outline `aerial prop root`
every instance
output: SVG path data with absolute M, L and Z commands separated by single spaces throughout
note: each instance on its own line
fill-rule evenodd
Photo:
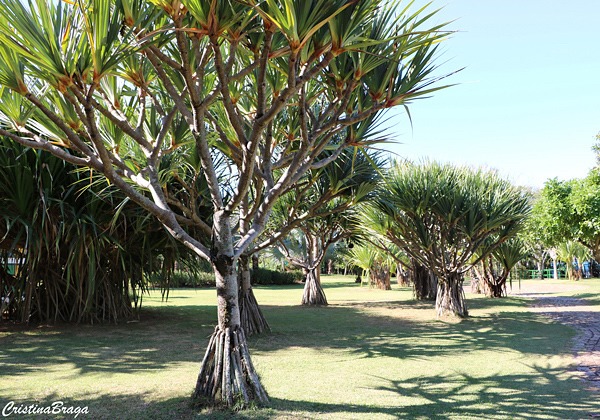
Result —
M 206 399 L 212 403 L 223 404 L 229 407 L 240 406 L 246 406 L 253 402 L 263 405 L 267 405 L 269 400 L 252 363 L 248 349 L 245 335 L 243 329 L 236 325 L 232 328 L 221 329 L 217 326 L 210 339 L 200 370 L 193 398 L 200 399 Z

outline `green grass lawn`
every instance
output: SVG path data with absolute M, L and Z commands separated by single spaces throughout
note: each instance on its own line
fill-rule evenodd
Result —
M 527 300 L 521 297 L 493 299 L 467 294 L 470 317 L 462 320 L 454 319 L 436 320 L 433 303 L 412 301 L 411 289 L 394 287 L 392 291 L 373 290 L 354 284 L 351 277 L 323 277 L 329 307 L 301 307 L 302 286 L 256 287 L 256 295 L 274 333 L 250 338 L 252 358 L 272 401 L 270 408 L 243 411 L 239 413 L 201 411 L 189 403 L 204 350 L 216 322 L 216 293 L 212 289 L 172 290 L 168 302 L 162 302 L 158 292 L 145 297 L 141 321 L 116 325 L 42 326 L 27 329 L 0 324 L 0 410 L 10 401 L 20 404 L 47 406 L 59 400 L 67 406 L 87 406 L 89 414 L 77 417 L 88 419 L 392 419 L 582 419 L 600 411 L 599 397 L 588 390 L 573 370 L 569 343 L 576 331 L 527 311 Z M 562 294 L 585 298 L 600 306 L 600 279 L 572 283 L 586 288 Z M 64 418 L 53 415 L 32 418 Z M 570 282 L 546 280 L 547 284 Z M 17 414 L 7 418 L 29 418 Z

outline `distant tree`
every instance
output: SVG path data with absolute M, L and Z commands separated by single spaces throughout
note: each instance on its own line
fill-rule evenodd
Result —
M 372 208 L 360 213 L 361 224 L 365 231 L 385 237 L 404 250 L 413 258 L 434 272 L 438 279 L 436 309 L 439 316 L 449 313 L 461 316 L 468 316 L 462 285 L 464 273 L 495 250 L 498 246 L 516 235 L 529 211 L 529 201 L 527 195 L 493 172 L 432 162 L 398 165 L 392 169 Z M 480 255 L 474 258 L 476 252 Z
M 531 215 L 527 222 L 525 231 L 527 238 L 533 243 L 541 244 L 544 249 L 550 248 L 564 242 L 565 238 L 571 238 L 574 232 L 572 230 L 574 224 L 573 209 L 570 201 L 573 185 L 573 181 L 559 181 L 557 178 L 546 181 L 543 188 L 533 202 Z
M 536 234 L 548 249 L 571 240 L 579 242 L 590 250 L 594 259 L 600 263 L 600 168 L 593 168 L 584 179 L 575 179 L 568 181 L 560 181 L 556 179 L 548 180 L 541 192 L 538 200 L 534 203 L 529 231 Z
M 391 273 L 395 270 L 397 262 L 389 253 L 373 246 L 368 243 L 368 241 L 356 246 L 349 251 L 354 264 L 363 270 L 363 275 L 368 276 L 369 287 L 385 290 L 391 290 Z
M 473 265 L 473 272 L 477 275 L 472 281 L 478 281 L 481 288 L 489 297 L 501 297 L 506 294 L 506 283 L 512 269 L 524 258 L 528 255 L 528 250 L 523 241 L 518 238 L 513 238 L 499 244 L 488 256 L 480 260 L 480 263 Z
M 575 277 L 578 279 L 582 279 L 584 276 L 584 262 L 591 260 L 591 251 L 587 248 L 578 243 L 575 249 L 573 254 L 574 258 L 574 263 L 576 264 L 576 268 Z
M 362 220 L 357 224 L 354 229 L 359 234 L 362 241 L 392 257 L 395 261 L 398 276 L 400 277 L 399 269 L 402 268 L 406 270 L 401 281 L 404 284 L 412 283 L 415 298 L 419 300 L 436 300 L 438 283 L 436 274 L 417 259 L 410 256 L 411 254 L 407 252 L 401 247 L 387 239 L 385 235 L 375 234 L 373 227 L 377 226 L 379 230 L 384 229 L 387 224 L 387 216 L 382 213 L 374 213 L 372 207 L 368 203 L 360 211 L 372 218 L 366 226 Z
M 553 279 L 557 279 L 559 278 L 558 273 L 558 269 L 557 265 L 558 255 L 556 248 L 551 248 L 548 250 L 548 254 L 552 260 L 553 264 Z
M 573 241 L 566 241 L 566 242 L 559 244 L 557 248 L 558 259 L 562 261 L 566 264 L 566 269 L 569 280 L 578 280 L 582 278 L 583 272 L 583 263 L 591 256 L 590 250 L 580 243 Z
M 540 190 L 531 194 L 532 206 L 533 209 L 529 217 L 525 221 L 523 230 L 519 233 L 519 237 L 523 242 L 529 252 L 529 258 L 535 262 L 537 266 L 539 277 L 543 278 L 545 262 L 550 255 L 550 250 L 554 243 L 553 235 L 548 231 L 559 228 L 556 226 L 550 226 L 552 223 L 551 216 L 545 213 L 547 210 L 538 202 L 541 200 L 546 200 L 546 197 L 542 198 Z
M 267 240 L 256 249 L 268 243 L 277 243 L 277 247 L 289 262 L 302 269 L 306 274 L 306 278 L 302 304 L 311 305 L 326 305 L 327 301 L 320 280 L 320 267 L 329 248 L 340 241 L 348 238 L 352 235 L 349 219 L 353 214 L 353 207 L 370 197 L 380 179 L 378 168 L 383 164 L 376 155 L 359 152 L 345 151 L 336 162 L 319 170 L 310 171 L 304 179 L 304 183 L 283 196 L 274 207 L 270 224 L 265 233 Z M 288 246 L 284 234 L 292 228 L 302 233 L 304 247 L 293 249 Z
M 599 133 L 595 136 L 596 142 L 591 148 L 595 155 L 596 165 L 596 166 L 600 166 L 600 133 Z

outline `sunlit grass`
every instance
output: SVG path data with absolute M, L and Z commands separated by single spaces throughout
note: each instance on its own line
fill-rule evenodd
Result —
M 237 418 L 278 419 L 580 419 L 600 410 L 600 404 L 573 372 L 569 342 L 575 331 L 527 310 L 528 300 L 519 296 L 493 300 L 467 293 L 470 318 L 436 320 L 432 302 L 414 302 L 410 288 L 381 291 L 355 285 L 352 278 L 323 278 L 329 307 L 301 307 L 302 285 L 258 287 L 254 290 L 274 333 L 250 338 L 252 357 L 271 399 L 272 407 L 236 413 Z M 89 406 L 89 419 L 129 418 L 182 419 L 191 418 L 232 418 L 233 413 L 199 411 L 188 404 L 203 353 L 216 321 L 214 289 L 173 290 L 168 301 L 162 301 L 158 291 L 145 298 L 141 321 L 116 325 L 44 326 L 28 329 L 0 326 L 0 409 L 9 401 L 45 405 L 58 400 L 74 406 Z M 599 302 L 600 283 L 597 279 L 575 282 L 557 281 L 586 287 L 562 295 L 586 296 Z

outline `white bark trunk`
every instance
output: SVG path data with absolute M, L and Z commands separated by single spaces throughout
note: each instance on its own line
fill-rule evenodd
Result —
M 321 285 L 319 271 L 319 267 L 308 271 L 305 284 L 302 301 L 302 305 L 326 305 L 328 304 L 323 290 Z
M 221 330 L 225 330 L 225 328 L 232 328 L 240 325 L 240 316 L 238 299 L 237 274 L 235 271 L 235 262 L 233 256 L 233 237 L 231 231 L 231 217 L 223 211 L 215 212 L 211 252 L 211 260 L 215 274 L 217 295 L 218 317 L 218 323 Z
M 240 325 L 240 314 L 238 296 L 238 282 L 233 253 L 233 237 L 231 231 L 231 217 L 225 211 L 218 211 L 214 216 L 212 243 L 210 252 L 211 260 L 214 269 L 216 280 L 218 311 L 218 324 L 212 336 L 202 363 L 194 394 L 196 398 L 209 400 L 213 403 L 220 403 L 233 408 L 237 403 L 244 407 L 254 400 L 260 404 L 268 404 L 269 399 L 261 384 L 250 357 L 244 332 Z

